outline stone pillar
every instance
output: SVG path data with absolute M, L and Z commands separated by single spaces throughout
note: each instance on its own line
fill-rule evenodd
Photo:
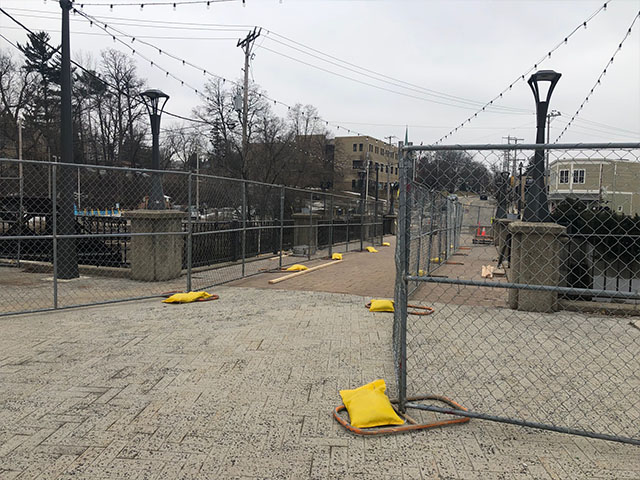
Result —
M 297 213 L 292 215 L 294 222 L 294 239 L 293 246 L 294 254 L 307 255 L 311 255 L 316 253 L 318 246 L 318 222 L 320 218 L 319 214 Z
M 538 285 L 559 286 L 561 282 L 560 267 L 561 252 L 563 248 L 563 237 L 566 233 L 566 227 L 554 223 L 513 221 L 507 227 L 512 236 L 511 264 L 509 274 L 509 282 L 531 285 Z M 520 311 L 549 312 L 556 311 L 558 307 L 557 292 L 509 289 L 509 307 Z
M 131 278 L 135 280 L 148 281 L 163 281 L 179 277 L 181 273 L 184 239 L 184 235 L 162 235 L 162 233 L 173 232 L 182 232 L 182 219 L 186 217 L 186 213 L 172 210 L 136 210 L 125 213 L 124 217 L 131 221 L 131 233 L 158 233 L 153 235 L 131 236 L 129 255 L 131 270 Z

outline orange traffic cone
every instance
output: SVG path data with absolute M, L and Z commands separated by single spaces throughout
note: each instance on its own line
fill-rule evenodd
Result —
M 482 229 L 481 235 L 482 237 L 486 236 L 486 230 L 484 226 Z
M 481 230 L 480 223 L 478 223 L 478 226 L 476 236 L 481 236 Z

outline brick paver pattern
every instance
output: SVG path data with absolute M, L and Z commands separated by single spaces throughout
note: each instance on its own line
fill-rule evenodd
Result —
M 376 378 L 385 378 L 393 395 L 394 375 L 391 351 L 391 314 L 367 312 L 362 296 L 309 292 L 220 287 L 211 291 L 222 297 L 213 302 L 176 306 L 162 304 L 157 300 L 0 319 L 0 479 L 80 479 L 211 479 L 246 478 L 557 479 L 577 478 L 640 479 L 640 454 L 635 447 L 479 421 L 441 429 L 394 436 L 363 438 L 344 431 L 331 417 L 332 408 L 339 404 L 339 389 L 355 387 Z

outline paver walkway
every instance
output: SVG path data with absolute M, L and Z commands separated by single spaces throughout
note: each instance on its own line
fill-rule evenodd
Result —
M 157 300 L 2 318 L 0 324 L 0 479 L 228 479 L 232 478 L 477 479 L 640 479 L 640 450 L 635 447 L 479 421 L 441 429 L 394 436 L 361 438 L 344 431 L 330 416 L 341 388 L 355 387 L 378 377 L 386 379 L 393 395 L 394 374 L 391 362 L 391 315 L 370 313 L 362 307 L 364 297 L 329 293 L 221 287 L 212 290 L 222 296 L 219 301 L 179 306 L 163 305 Z

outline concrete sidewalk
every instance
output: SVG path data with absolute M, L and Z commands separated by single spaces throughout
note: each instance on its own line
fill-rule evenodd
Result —
M 381 437 L 358 437 L 343 430 L 330 415 L 340 401 L 338 391 L 384 377 L 393 394 L 394 377 L 391 348 L 391 315 L 368 313 L 362 296 L 313 292 L 221 287 L 211 290 L 222 297 L 218 301 L 178 306 L 165 305 L 156 300 L 0 319 L 0 478 L 85 479 L 351 478 L 358 479 L 635 479 L 640 478 L 640 454 L 636 447 L 480 421 L 423 432 Z

